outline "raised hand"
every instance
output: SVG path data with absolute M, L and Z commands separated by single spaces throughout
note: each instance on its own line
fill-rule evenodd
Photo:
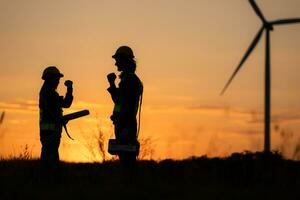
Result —
M 66 80 L 64 83 L 65 86 L 68 87 L 68 88 L 73 86 L 73 82 L 70 80 Z
M 115 81 L 116 77 L 117 78 L 115 74 L 116 73 L 111 73 L 107 75 L 107 79 L 111 86 L 112 85 L 113 85 Z

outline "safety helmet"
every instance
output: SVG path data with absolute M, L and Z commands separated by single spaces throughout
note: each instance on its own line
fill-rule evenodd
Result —
M 130 58 L 134 58 L 135 57 L 131 48 L 127 46 L 122 46 L 118 48 L 115 53 L 112 57 L 113 58 L 115 58 L 121 56 L 125 56 Z
M 52 77 L 58 77 L 60 78 L 64 76 L 62 73 L 61 74 L 57 67 L 53 66 L 50 66 L 48 67 L 44 70 L 42 75 L 42 79 L 45 80 Z

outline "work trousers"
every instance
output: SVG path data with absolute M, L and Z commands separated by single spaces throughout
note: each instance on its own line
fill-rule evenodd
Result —
M 115 136 L 118 143 L 125 144 L 135 144 L 137 140 L 137 128 L 136 123 L 131 124 L 131 126 L 128 126 L 126 127 L 127 131 L 126 133 L 122 132 L 124 131 L 124 126 L 122 126 L 117 123 L 115 123 Z M 123 152 L 124 153 L 119 153 L 118 157 L 123 164 L 131 168 L 135 164 L 137 156 L 135 153 Z
M 42 176 L 50 177 L 53 176 L 53 178 L 60 176 L 60 172 L 59 153 L 59 148 L 61 136 L 61 132 L 57 131 L 41 131 L 40 134 L 40 140 L 42 145 L 41 154 L 41 168 Z

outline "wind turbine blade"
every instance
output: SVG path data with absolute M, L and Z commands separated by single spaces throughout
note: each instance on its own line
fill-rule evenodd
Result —
M 249 0 L 249 2 L 256 13 L 260 18 L 263 22 L 265 25 L 267 23 L 265 18 L 257 5 L 254 0 Z
M 283 25 L 287 24 L 300 23 L 300 18 L 295 18 L 293 19 L 286 19 L 276 20 L 271 22 L 272 25 Z
M 233 79 L 236 75 L 245 61 L 251 53 L 256 46 L 260 39 L 264 29 L 264 26 L 261 26 L 263 27 L 259 30 L 254 39 L 248 48 L 242 59 L 237 67 L 231 76 L 229 80 L 226 84 L 221 93 L 222 96 L 223 94 L 226 90 L 232 81 Z
M 5 112 L 3 111 L 0 118 L 0 123 L 1 125 L 4 119 L 5 113 Z

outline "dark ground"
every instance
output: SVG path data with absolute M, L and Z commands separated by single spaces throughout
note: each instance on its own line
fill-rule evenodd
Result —
M 196 157 L 179 161 L 169 160 L 164 160 L 159 162 L 153 161 L 138 161 L 136 173 L 131 177 L 126 175 L 126 169 L 123 168 L 118 161 L 107 162 L 100 164 L 84 164 L 62 163 L 62 173 L 60 181 L 47 182 L 40 180 L 40 174 L 39 161 L 35 160 L 4 160 L 0 161 L 0 199 L 97 199 L 139 199 L 143 200 L 154 199 L 223 199 L 296 199 L 300 199 L 300 161 L 285 160 L 278 154 L 265 155 L 261 153 L 236 153 L 227 158 L 216 158 Z

